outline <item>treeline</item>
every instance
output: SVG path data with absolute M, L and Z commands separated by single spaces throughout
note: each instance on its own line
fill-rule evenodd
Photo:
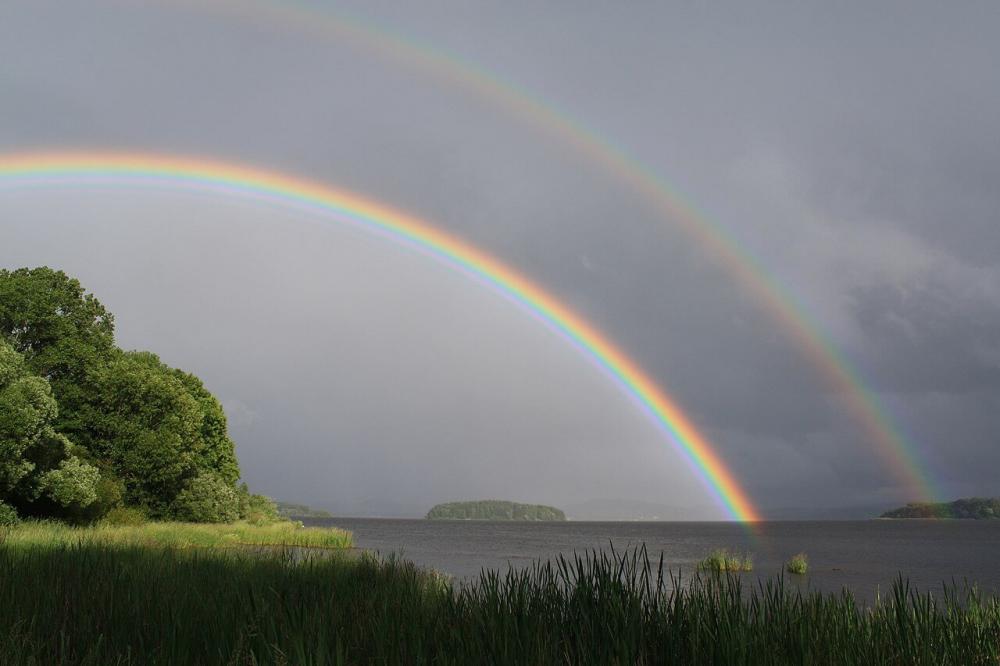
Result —
M 279 515 L 284 518 L 331 518 L 332 516 L 329 512 L 322 510 L 314 509 L 306 505 L 287 502 L 277 501 L 276 506 Z
M 497 500 L 482 500 L 478 501 L 455 502 L 439 504 L 433 507 L 425 518 L 433 520 L 487 520 L 510 521 L 566 521 L 565 514 L 560 510 L 550 506 L 526 504 Z
M 910 503 L 905 506 L 884 513 L 881 517 L 892 519 L 966 519 L 983 520 L 1000 519 L 1000 498 L 968 498 L 946 503 Z
M 59 271 L 44 267 L 0 272 L 0 523 L 11 523 L 19 517 L 56 518 L 76 523 L 92 522 L 116 512 L 131 516 L 204 522 L 228 522 L 240 518 L 273 517 L 277 512 L 268 498 L 250 494 L 245 484 L 238 485 L 240 471 L 221 405 L 196 376 L 168 366 L 151 352 L 121 350 L 114 342 L 114 316 L 76 280 Z

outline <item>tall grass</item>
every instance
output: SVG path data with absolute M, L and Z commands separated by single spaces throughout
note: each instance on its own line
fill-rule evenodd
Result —
M 662 559 L 650 562 L 643 549 L 558 559 L 525 570 L 485 571 L 474 583 L 458 587 L 403 560 L 340 556 L 300 559 L 276 552 L 254 555 L 238 550 L 140 548 L 76 545 L 0 547 L 0 662 L 46 664 L 332 664 L 344 663 L 455 664 L 788 664 L 996 664 L 1000 658 L 1000 604 L 969 589 L 953 590 L 941 598 L 918 594 L 900 579 L 873 607 L 860 607 L 850 595 L 803 594 L 777 579 L 747 590 L 733 574 L 697 576 L 683 584 L 670 575 Z
M 751 553 L 742 554 L 730 552 L 725 549 L 717 549 L 711 553 L 705 558 L 698 563 L 697 568 L 702 571 L 718 572 L 749 572 L 753 570 L 753 558 Z
M 96 546 L 145 546 L 181 548 L 194 547 L 256 546 L 283 546 L 329 548 L 348 548 L 352 546 L 351 532 L 334 528 L 305 528 L 299 522 L 281 521 L 259 525 L 242 522 L 229 524 L 208 524 L 157 522 L 134 525 L 120 525 L 102 524 L 86 527 L 76 527 L 56 522 L 41 521 L 23 523 L 7 530 L 6 542 L 8 546 L 55 546 L 81 543 Z
M 806 575 L 808 568 L 808 556 L 804 553 L 799 553 L 791 557 L 785 566 L 787 573 L 798 575 Z

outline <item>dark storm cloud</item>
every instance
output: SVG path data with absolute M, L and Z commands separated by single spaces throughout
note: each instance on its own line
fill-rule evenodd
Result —
M 995 5 L 952 7 L 908 3 L 855 7 L 586 6 L 365 3 L 341 9 L 481 66 L 553 103 L 649 164 L 766 269 L 869 380 L 949 494 L 996 494 L 997 441 L 1000 211 L 1000 88 L 993 84 L 999 22 Z M 238 10 L 203 12 L 189 6 L 14 1 L 0 10 L 0 148 L 103 146 L 188 153 L 240 160 L 331 182 L 425 216 L 523 269 L 601 327 L 677 395 L 763 506 L 858 510 L 908 499 L 842 403 L 781 327 L 675 226 L 655 213 L 624 181 L 530 122 L 404 62 Z M 248 204 L 223 204 L 196 197 L 102 200 L 2 195 L 0 264 L 56 264 L 76 273 L 117 312 L 123 343 L 162 351 L 167 360 L 203 375 L 226 403 L 248 480 L 268 493 L 351 511 L 416 514 L 438 500 L 487 495 L 576 504 L 615 498 L 691 509 L 691 516 L 717 515 L 681 460 L 606 381 L 520 312 L 416 258 Z

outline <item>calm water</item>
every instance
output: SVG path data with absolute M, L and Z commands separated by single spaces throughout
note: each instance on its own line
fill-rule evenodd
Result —
M 860 598 L 870 599 L 878 587 L 885 591 L 899 572 L 922 590 L 939 589 L 943 581 L 968 579 L 977 582 L 982 590 L 1000 594 L 1000 521 L 941 521 L 770 522 L 759 525 L 754 535 L 736 523 L 634 522 L 500 523 L 473 521 L 447 522 L 416 520 L 337 518 L 304 520 L 309 525 L 334 525 L 353 531 L 357 547 L 386 553 L 397 552 L 416 562 L 463 579 L 474 576 L 483 568 L 523 567 L 538 559 L 610 547 L 620 549 L 644 543 L 653 558 L 662 552 L 670 567 L 691 573 L 696 562 L 717 547 L 754 553 L 754 575 L 767 576 L 779 573 L 786 559 L 803 550 L 810 558 L 810 571 L 797 585 L 833 592 L 847 586 Z

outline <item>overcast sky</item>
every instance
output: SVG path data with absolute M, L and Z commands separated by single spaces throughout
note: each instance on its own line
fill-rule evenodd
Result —
M 454 2 L 386 3 L 338 3 L 337 11 L 392 34 L 446 52 L 546 102 L 648 166 L 764 265 L 858 369 L 908 437 L 929 475 L 946 497 L 1000 494 L 1000 79 L 1000 5 L 990 3 L 791 4 Z M 672 222 L 601 165 L 511 109 L 402 59 L 245 4 L 84 2 L 5 1 L 0 4 L 0 151 L 77 146 L 195 154 L 300 174 L 404 209 L 467 239 L 530 275 L 606 332 L 672 393 L 712 441 L 752 497 L 769 515 L 861 515 L 911 498 L 821 376 L 773 319 Z M 574 506 L 609 500 L 646 502 L 670 517 L 717 518 L 723 515 L 674 450 L 601 373 L 532 318 L 466 278 L 407 250 L 322 219 L 238 200 L 186 193 L 101 190 L 0 192 L 0 267 L 49 264 L 75 275 L 116 314 L 121 346 L 154 350 L 167 362 L 200 375 L 225 405 L 246 479 L 261 492 L 350 514 L 417 515 L 438 501 L 492 497 Z

